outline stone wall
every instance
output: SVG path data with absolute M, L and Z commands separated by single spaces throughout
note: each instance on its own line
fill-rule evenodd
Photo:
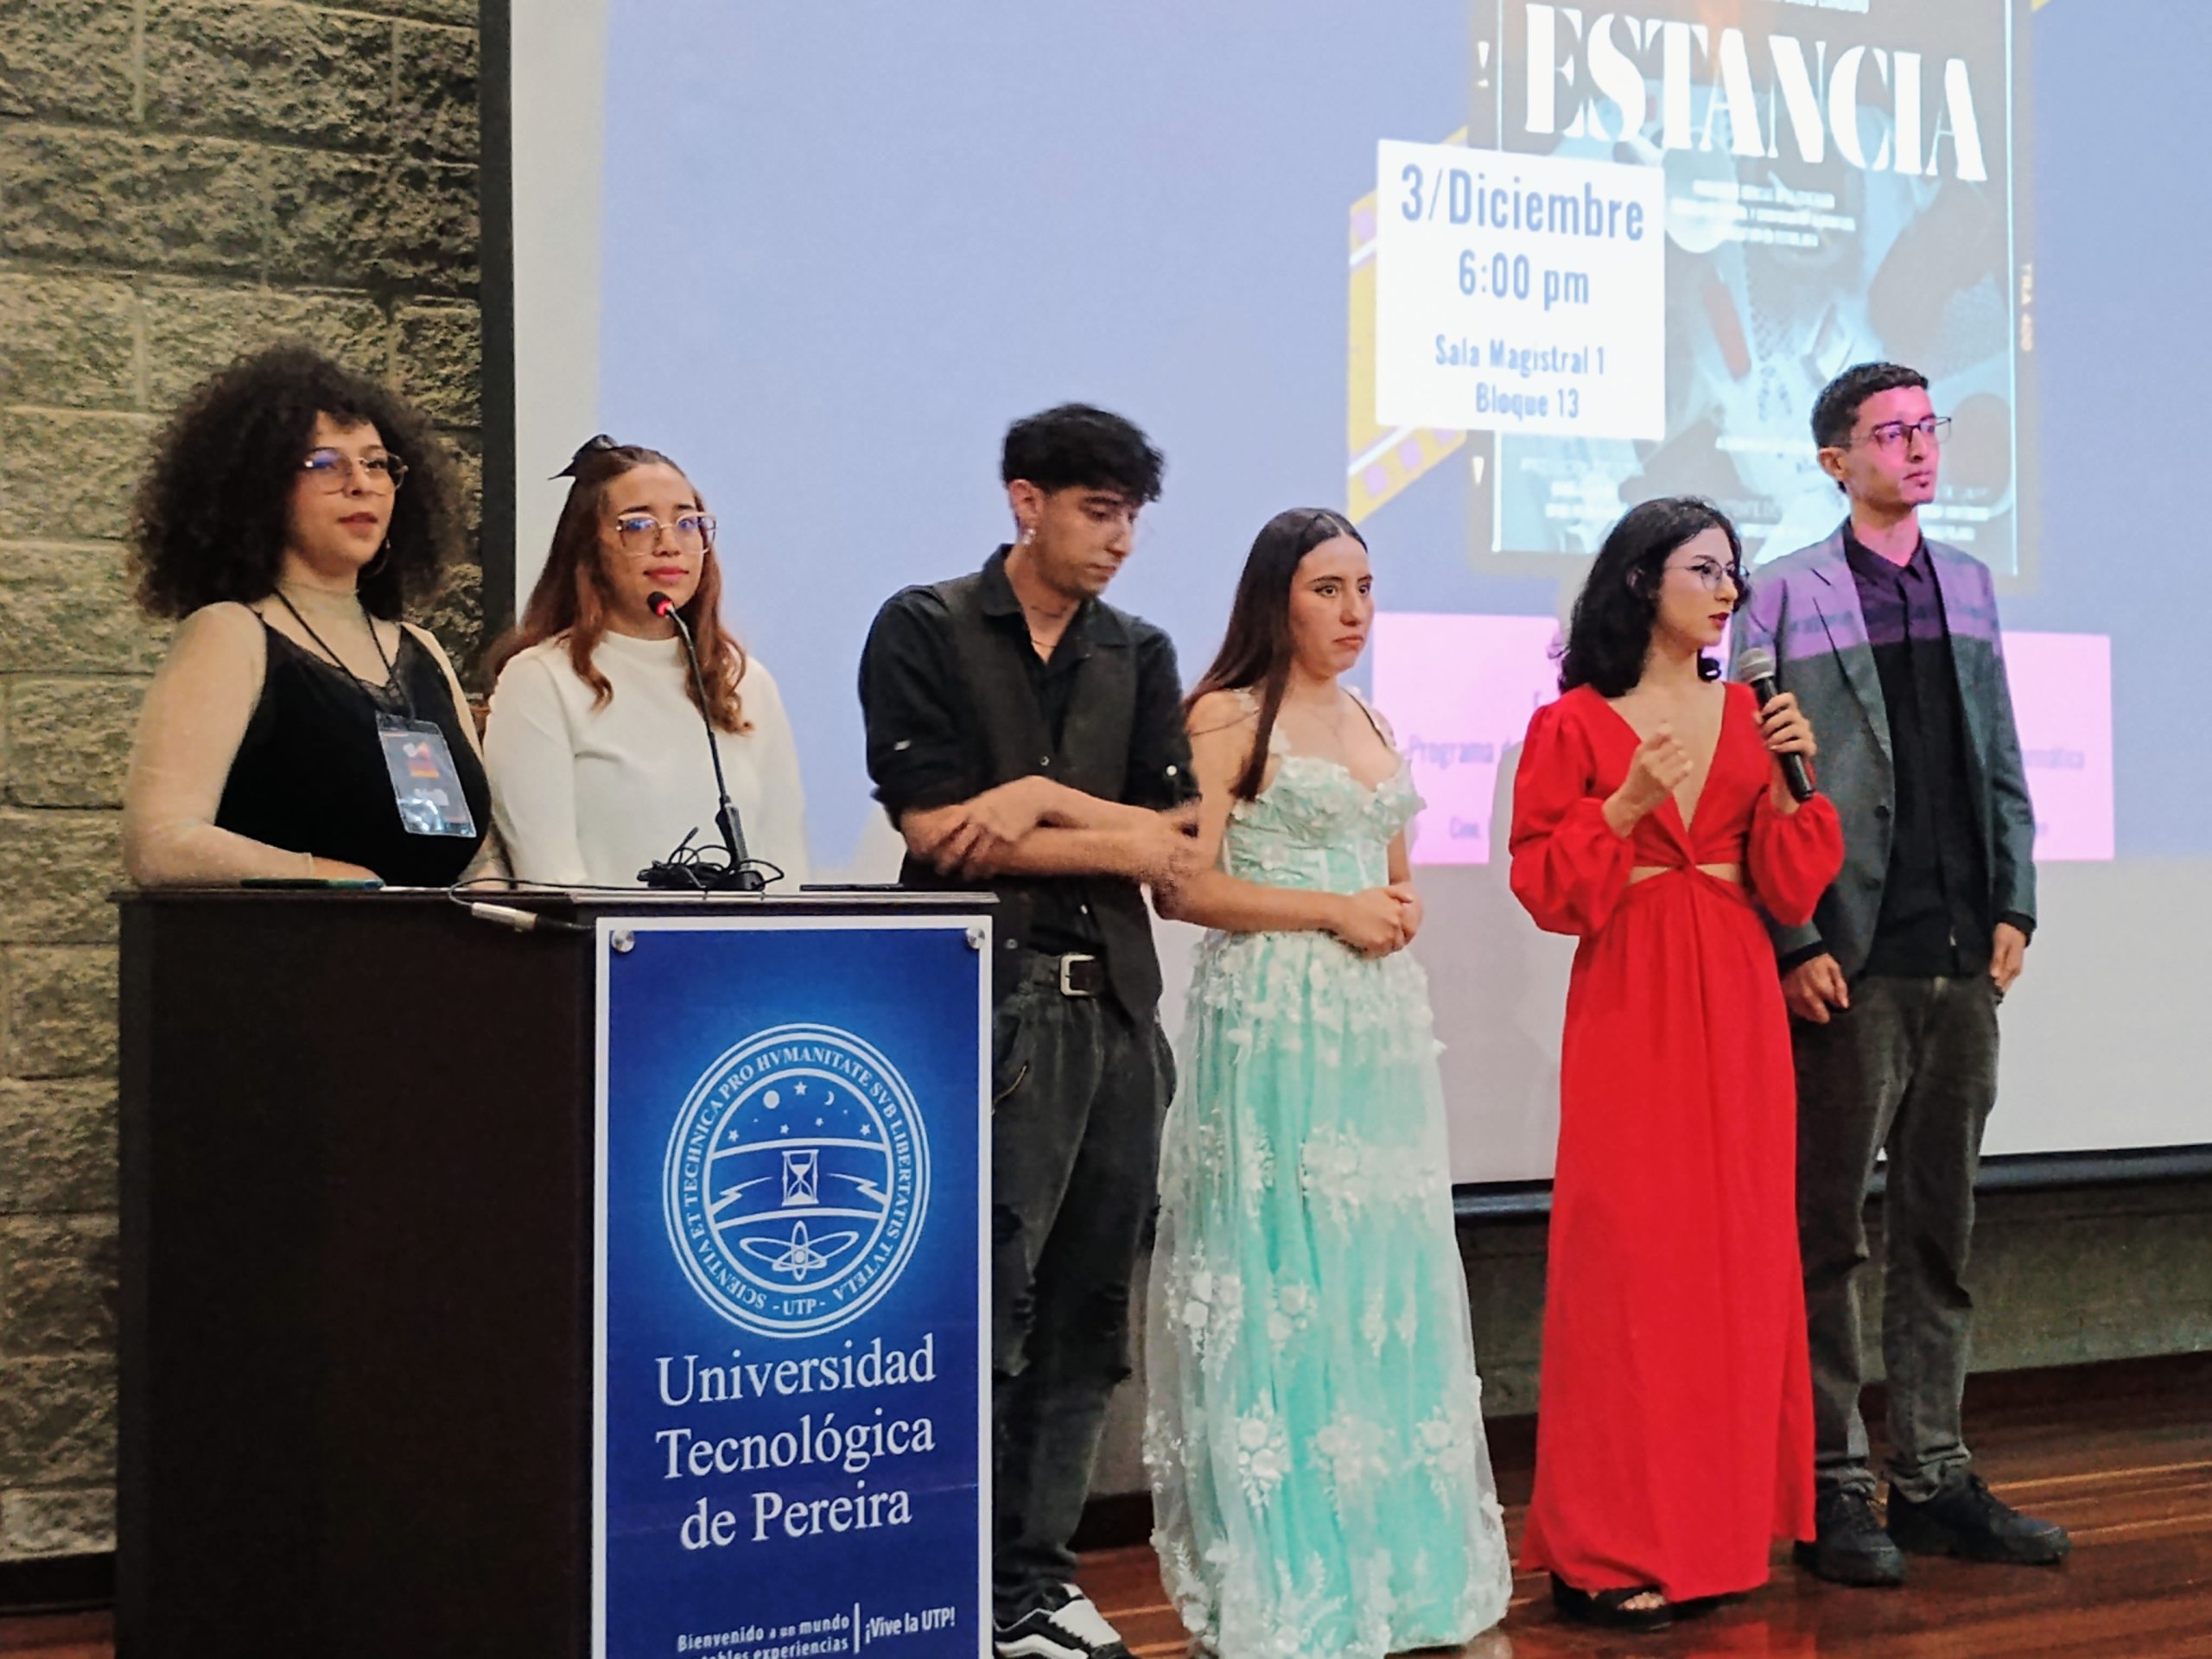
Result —
M 356 0 L 346 7 L 234 0 L 8 0 L 0 8 L 0 1560 L 111 1548 L 115 1366 L 115 918 L 105 896 L 120 878 L 118 804 L 135 709 L 163 639 L 130 605 L 123 536 L 130 493 L 162 416 L 198 378 L 238 353 L 280 336 L 303 338 L 399 385 L 440 422 L 476 476 L 479 416 L 476 0 Z M 475 646 L 475 575 L 461 569 L 432 619 L 461 661 Z

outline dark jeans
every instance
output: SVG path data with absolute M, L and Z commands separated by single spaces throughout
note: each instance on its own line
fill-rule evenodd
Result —
M 1971 1459 L 1962 1435 L 1961 1398 L 1969 1360 L 1972 1299 L 1964 1283 L 1974 1213 L 1974 1189 L 1983 1134 L 1995 1096 L 1999 1044 L 1995 990 L 1986 974 L 1933 978 L 1864 977 L 1852 987 L 1852 1006 L 1823 1026 L 1792 1021 L 1799 1105 L 1798 1205 L 1815 1400 L 1816 1477 L 1821 1489 L 1874 1493 L 1866 1430 L 1860 1413 L 1862 1274 L 1871 1257 L 1864 1221 L 1866 1193 L 1878 1152 L 1887 1151 L 1888 1166 L 1884 1215 L 1882 1351 L 1887 1379 L 1891 1484 L 1909 1500 L 1921 1501 L 1964 1473 Z
M 1173 1088 L 1173 1057 L 1155 1017 L 1134 1021 L 1110 997 L 1064 997 L 1052 963 L 1039 962 L 1000 1004 L 995 1014 L 993 1148 L 993 1411 L 995 1439 L 994 1596 L 999 1622 L 1011 1623 L 1075 1575 L 1070 1541 L 1083 1515 L 1109 1394 L 1128 1373 L 1129 1305 L 1141 1233 L 1154 1205 L 1160 1128 Z

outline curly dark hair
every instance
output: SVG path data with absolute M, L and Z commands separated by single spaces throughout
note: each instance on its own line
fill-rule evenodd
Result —
M 1048 493 L 1071 487 L 1115 491 L 1137 506 L 1157 500 L 1161 492 L 1165 460 L 1138 427 L 1120 416 L 1085 404 L 1068 403 L 1015 422 L 1007 433 L 1002 451 L 1001 482 L 1025 480 Z
M 1586 683 L 1608 699 L 1624 696 L 1642 680 L 1656 613 L 1662 569 L 1671 554 L 1700 532 L 1716 526 L 1726 535 L 1735 580 L 1737 609 L 1748 600 L 1751 588 L 1743 573 L 1741 541 L 1732 522 L 1720 510 L 1698 497 L 1671 497 L 1645 501 L 1629 510 L 1610 531 L 1577 598 L 1560 656 L 1560 689 L 1564 693 Z M 1700 657 L 1700 673 L 1706 680 L 1719 677 L 1719 664 Z
M 384 385 L 340 366 L 305 345 L 287 342 L 242 357 L 194 389 L 175 411 L 137 490 L 130 524 L 139 604 L 154 616 L 179 617 L 218 601 L 257 602 L 273 591 L 281 565 L 292 494 L 319 414 L 346 428 L 372 423 L 385 445 L 409 470 L 394 502 L 387 550 L 362 572 L 359 590 L 365 607 L 376 616 L 393 620 L 435 593 L 442 567 L 459 547 L 461 523 L 454 467 L 426 419 Z

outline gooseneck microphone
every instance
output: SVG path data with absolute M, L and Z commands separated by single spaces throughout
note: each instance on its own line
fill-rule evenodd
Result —
M 657 616 L 673 623 L 689 665 L 712 763 L 718 802 L 715 823 L 728 858 L 726 868 L 676 856 L 640 871 L 640 879 L 648 887 L 760 892 L 766 886 L 763 875 L 752 866 L 738 817 L 729 796 L 693 638 L 672 599 L 665 593 L 655 592 L 647 596 L 648 608 Z
M 1779 693 L 1776 658 L 1770 651 L 1753 647 L 1742 652 L 1737 660 L 1738 671 L 1744 681 L 1751 687 L 1762 711 Z M 1792 797 L 1800 803 L 1809 800 L 1816 791 L 1804 757 L 1798 753 L 1785 753 L 1777 756 L 1785 783 Z

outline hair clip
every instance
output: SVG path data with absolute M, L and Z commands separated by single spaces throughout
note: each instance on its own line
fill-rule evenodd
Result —
M 551 477 L 556 480 L 564 477 L 573 479 L 577 476 L 582 467 L 591 456 L 602 452 L 613 450 L 620 447 L 609 435 L 600 433 L 588 439 L 576 449 L 568 464 Z

